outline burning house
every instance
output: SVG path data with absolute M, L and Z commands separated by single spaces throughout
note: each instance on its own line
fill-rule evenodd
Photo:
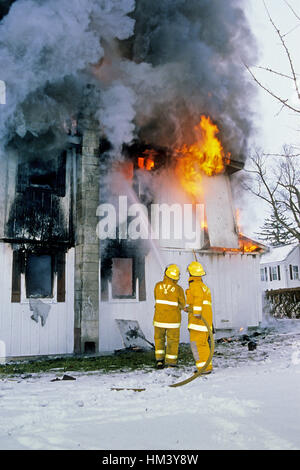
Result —
M 1 266 L 0 341 L 2 356 L 11 357 L 112 351 L 124 347 L 124 323 L 137 322 L 144 334 L 144 345 L 153 339 L 154 284 L 162 278 L 166 264 L 175 263 L 181 267 L 181 286 L 187 287 L 187 266 L 196 256 L 207 272 L 206 281 L 212 291 L 214 323 L 217 332 L 259 325 L 262 313 L 259 269 L 262 247 L 239 233 L 231 191 L 231 176 L 243 168 L 247 142 L 251 129 L 251 114 L 243 99 L 252 94 L 239 58 L 252 60 L 252 38 L 242 9 L 235 0 L 202 2 L 181 0 L 154 6 L 146 0 L 123 0 L 75 2 L 70 11 L 65 0 L 52 0 L 34 5 L 28 0 L 9 3 L 2 20 L 3 61 L 7 69 L 0 78 L 6 82 L 7 101 L 0 109 L 1 152 L 0 159 L 0 258 Z M 181 341 L 188 341 L 187 322 L 183 312 Z M 18 30 L 21 16 L 23 21 L 20 33 L 11 33 Z M 25 17 L 31 7 L 31 17 Z M 130 330 L 133 338 L 137 330 Z

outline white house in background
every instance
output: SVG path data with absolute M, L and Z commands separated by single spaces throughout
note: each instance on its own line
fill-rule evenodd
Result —
M 261 256 L 260 266 L 261 280 L 263 290 L 271 290 L 286 289 L 300 287 L 300 244 L 297 243 L 271 248 L 269 252 L 265 253 Z

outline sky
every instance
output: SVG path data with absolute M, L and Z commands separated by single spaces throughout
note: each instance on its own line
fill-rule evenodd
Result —
M 293 13 L 288 5 L 300 16 L 300 0 L 264 0 L 246 0 L 246 11 L 252 31 L 257 40 L 258 52 L 257 66 L 265 67 L 284 74 L 290 74 L 290 67 L 288 59 L 277 34 L 269 19 L 265 6 L 266 5 L 271 16 L 278 29 L 283 34 L 294 64 L 295 70 L 299 72 L 300 78 L 300 56 L 299 52 L 300 34 L 300 22 Z M 258 149 L 266 153 L 275 154 L 282 153 L 284 145 L 300 146 L 300 120 L 296 114 L 287 109 L 283 109 L 280 103 L 257 85 L 257 96 L 252 105 L 255 115 L 256 128 L 250 141 L 250 153 Z M 247 235 L 257 239 L 257 232 L 264 222 L 268 214 L 268 206 L 261 200 L 244 192 L 241 199 L 240 210 L 240 218 L 241 230 Z M 291 104 L 300 107 L 300 102 L 297 97 L 292 81 L 266 71 L 252 67 L 252 71 L 263 85 L 285 99 L 292 99 Z
M 257 112 L 258 128 L 253 139 L 253 145 L 261 146 L 266 153 L 276 153 L 281 151 L 283 145 L 287 144 L 300 145 L 300 124 L 295 114 L 288 110 L 281 110 L 281 105 L 277 102 L 263 90 L 259 88 L 258 93 Z M 260 55 L 257 65 L 269 68 L 282 73 L 290 74 L 290 70 L 288 60 L 278 37 L 268 17 L 263 0 L 247 0 L 247 13 L 253 33 L 257 40 Z M 300 41 L 300 23 L 290 9 L 284 0 L 264 0 L 271 16 L 279 30 L 286 35 L 285 39 L 293 60 L 296 71 L 300 71 L 300 57 L 298 45 Z M 264 85 L 268 86 L 285 98 L 293 98 L 293 104 L 297 104 L 297 97 L 291 81 L 277 76 L 268 72 L 261 71 L 253 68 L 252 70 Z M 300 17 L 300 0 L 288 0 L 288 3 Z

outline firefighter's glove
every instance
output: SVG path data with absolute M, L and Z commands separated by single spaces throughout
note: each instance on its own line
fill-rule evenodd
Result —
M 190 306 L 186 306 L 184 309 L 184 311 L 188 313 L 192 313 L 193 312 L 193 308 Z

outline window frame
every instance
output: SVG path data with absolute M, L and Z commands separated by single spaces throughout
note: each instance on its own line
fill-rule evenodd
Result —
M 54 265 L 54 255 L 47 253 L 27 253 L 26 257 L 24 274 L 25 280 L 25 295 L 26 299 L 53 299 L 54 295 L 54 270 L 55 272 Z M 50 294 L 48 295 L 32 295 L 34 294 L 29 295 L 29 290 L 30 286 L 29 279 L 29 259 L 34 257 L 36 258 L 41 257 L 46 257 L 50 258 L 49 263 L 50 261 L 50 267 L 49 265 L 50 271 L 50 279 L 47 279 L 47 281 L 50 281 Z
M 134 257 L 123 257 L 117 256 L 119 257 L 113 257 L 112 260 L 112 279 L 113 277 L 113 260 L 131 260 L 132 262 L 132 278 L 131 282 L 132 294 L 126 295 L 127 294 L 117 296 L 113 295 L 113 281 L 111 281 L 111 296 L 113 300 L 129 300 L 136 299 L 137 294 L 136 281 L 137 277 L 136 274 L 135 261 Z
M 38 254 L 52 255 L 53 265 L 52 273 L 53 277 L 52 292 L 52 297 L 38 297 L 40 299 L 45 303 L 66 303 L 66 253 L 62 250 L 57 250 L 55 254 L 48 251 L 42 251 Z M 11 303 L 29 304 L 30 300 L 37 297 L 27 297 L 25 273 L 26 269 L 26 253 L 24 251 L 15 249 L 12 253 L 11 293 Z
M 277 265 L 273 266 L 271 266 L 271 275 L 272 279 L 270 280 L 274 281 L 278 281 L 278 274 Z
M 111 279 L 107 278 L 108 277 L 101 278 L 101 292 L 100 299 L 101 302 L 118 303 L 135 303 L 147 300 L 146 289 L 145 257 L 137 255 L 135 256 L 123 256 L 123 258 L 133 258 L 133 279 L 135 295 L 134 297 L 128 297 L 116 298 L 112 296 L 112 284 Z M 114 256 L 114 258 L 122 258 L 122 256 Z
M 292 270 L 293 280 L 299 280 L 299 266 L 297 265 L 292 265 Z

